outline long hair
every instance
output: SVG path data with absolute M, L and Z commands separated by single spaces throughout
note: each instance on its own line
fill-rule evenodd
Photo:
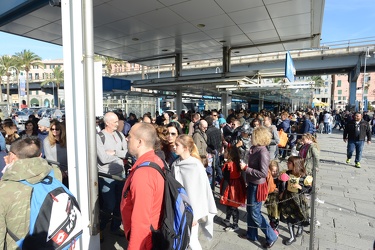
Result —
M 302 135 L 302 139 L 305 138 L 312 141 L 314 143 L 319 150 L 317 142 L 316 137 L 309 133 L 306 133 Z
M 187 148 L 191 156 L 200 160 L 201 161 L 202 161 L 200 156 L 199 153 L 198 149 L 194 142 L 192 137 L 188 135 L 184 134 L 177 136 L 176 141 L 177 141 L 183 145 L 183 146 Z
M 240 161 L 240 153 L 238 148 L 234 146 L 229 146 L 231 147 L 227 147 L 226 149 L 228 153 L 228 161 L 233 161 L 238 171 L 241 172 Z
M 25 122 L 24 127 L 25 125 L 25 129 L 26 131 L 26 127 L 28 124 L 32 124 L 33 128 L 33 132 L 32 135 L 38 135 L 38 127 L 33 121 L 29 120 Z
M 66 147 L 66 135 L 65 126 L 60 122 L 56 120 L 55 120 L 51 122 L 50 128 L 48 136 L 48 140 L 49 140 L 51 146 L 54 146 L 56 143 L 58 141 L 61 147 Z M 60 130 L 60 134 L 58 140 L 56 140 L 56 139 L 52 132 L 52 127 L 55 126 L 55 130 L 56 129 Z
M 296 156 L 291 156 L 288 158 L 288 162 L 291 162 L 293 165 L 292 174 L 297 177 L 302 177 L 306 175 L 306 171 L 304 165 L 304 159 L 302 157 Z

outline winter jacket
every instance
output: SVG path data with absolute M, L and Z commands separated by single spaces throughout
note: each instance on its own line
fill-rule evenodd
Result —
M 282 130 L 286 133 L 290 133 L 290 120 L 288 119 L 283 120 L 279 125 L 278 123 L 277 127 L 278 132 L 280 129 L 284 129 Z
M 15 242 L 7 233 L 7 229 L 11 232 L 18 238 L 24 238 L 27 234 L 29 230 L 30 216 L 30 204 L 32 189 L 31 187 L 19 182 L 21 180 L 25 180 L 32 184 L 38 183 L 44 179 L 49 174 L 52 169 L 54 170 L 54 175 L 58 180 L 62 180 L 60 171 L 56 166 L 52 167 L 42 158 L 36 157 L 27 159 L 17 160 L 10 166 L 6 170 L 0 182 L 0 249 L 17 249 L 17 246 Z
M 162 215 L 162 204 L 164 196 L 164 180 L 160 173 L 150 167 L 143 167 L 134 171 L 135 168 L 144 162 L 150 161 L 154 162 L 164 169 L 164 164 L 160 158 L 152 150 L 139 157 L 133 166 L 124 186 L 122 197 L 124 197 L 124 193 L 129 189 L 125 198 L 122 199 L 120 208 L 125 235 L 128 241 L 128 250 L 133 250 L 137 249 L 147 250 L 152 249 L 152 242 L 150 226 L 152 225 L 155 230 L 160 228 L 159 222 Z
M 249 157 L 248 166 L 246 170 L 245 169 L 246 175 L 246 179 L 247 183 L 258 184 L 263 184 L 266 180 L 267 175 L 268 173 L 270 158 L 269 153 L 266 147 L 267 146 L 252 146 L 250 149 L 250 153 Z
M 356 141 L 365 141 L 365 140 L 367 136 L 367 141 L 371 141 L 371 131 L 370 126 L 368 122 L 362 119 L 359 123 L 360 129 L 359 138 L 356 138 L 356 134 L 355 132 L 356 128 L 356 124 L 354 120 L 348 122 L 346 126 L 345 127 L 343 135 L 343 139 L 353 140 Z
M 201 156 L 202 158 L 202 156 L 206 157 L 207 153 L 207 135 L 198 128 L 194 131 L 193 138 L 194 142 L 198 149 L 200 157 Z

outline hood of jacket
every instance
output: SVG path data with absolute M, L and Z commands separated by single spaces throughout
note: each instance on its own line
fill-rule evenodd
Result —
M 44 179 L 48 175 L 53 168 L 48 164 L 46 160 L 40 157 L 35 157 L 33 158 L 21 159 L 17 160 L 10 166 L 6 170 L 2 178 L 3 181 L 16 181 L 25 180 L 30 183 L 33 184 L 37 183 Z

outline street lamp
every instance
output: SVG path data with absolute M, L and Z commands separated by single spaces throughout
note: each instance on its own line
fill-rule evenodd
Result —
M 19 72 L 18 68 L 14 66 L 9 66 L 7 70 L 7 74 L 11 74 L 12 76 L 12 82 L 14 82 L 14 70 L 16 75 L 18 71 Z M 9 77 L 7 80 L 7 100 L 8 106 L 10 109 L 11 105 L 10 98 L 10 94 Z M 12 69 L 12 73 L 11 71 Z M 17 80 L 18 82 L 18 79 Z
M 362 87 L 362 113 L 365 109 L 364 105 L 365 95 L 364 90 L 366 83 L 367 78 L 366 75 L 367 58 L 370 58 L 371 57 L 369 53 L 369 48 L 368 46 L 365 53 L 364 64 L 364 77 Z

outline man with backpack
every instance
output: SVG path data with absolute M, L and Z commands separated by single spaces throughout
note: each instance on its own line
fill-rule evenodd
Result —
M 121 204 L 121 213 L 125 234 L 128 241 L 128 250 L 135 250 L 142 249 L 147 250 L 152 248 L 151 226 L 157 231 L 160 227 L 160 219 L 162 215 L 162 209 L 164 194 L 164 180 L 162 175 L 156 170 L 149 167 L 144 167 L 134 170 L 143 163 L 154 162 L 162 169 L 164 169 L 164 162 L 154 153 L 154 148 L 157 138 L 156 130 L 151 124 L 143 123 L 136 123 L 131 129 L 127 138 L 128 144 L 128 152 L 137 159 L 132 168 L 124 187 Z
M 125 177 L 124 161 L 122 160 L 126 157 L 127 149 L 127 143 L 125 137 L 122 133 L 117 131 L 118 125 L 118 117 L 114 112 L 109 112 L 104 115 L 103 121 L 106 127 L 102 131 L 97 134 L 97 166 L 99 174 L 99 189 L 101 202 L 100 207 L 101 211 L 100 216 L 100 230 L 103 231 L 113 215 L 111 222 L 110 232 L 115 235 L 123 236 L 123 232 L 120 228 L 121 224 L 120 211 L 121 193 L 124 183 L 123 181 L 101 176 L 101 173 L 118 177 L 123 178 Z
M 7 166 L 1 181 L 0 190 L 0 249 L 20 249 L 16 242 L 18 239 L 24 239 L 28 234 L 31 228 L 30 223 L 30 213 L 31 209 L 30 202 L 32 195 L 33 187 L 22 183 L 23 180 L 31 184 L 35 184 L 40 183 L 45 180 L 52 170 L 55 178 L 61 181 L 62 179 L 61 173 L 57 166 L 51 167 L 45 159 L 41 158 L 41 141 L 36 137 L 25 137 L 12 143 L 9 155 L 5 157 Z M 36 240 L 30 243 L 34 246 L 28 249 L 42 249 L 37 246 L 39 242 Z M 22 249 L 27 249 L 25 245 Z M 33 211 L 37 213 L 40 211 Z

